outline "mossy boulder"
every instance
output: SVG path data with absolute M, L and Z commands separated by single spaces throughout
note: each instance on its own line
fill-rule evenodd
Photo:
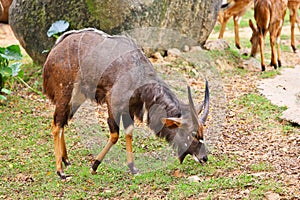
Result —
M 181 0 L 125 0 L 70 0 L 66 1 L 56 0 L 33 0 L 29 1 L 19 0 L 14 0 L 10 8 L 9 22 L 17 38 L 21 44 L 34 61 L 42 64 L 47 56 L 41 52 L 51 48 L 54 42 L 54 38 L 48 38 L 46 33 L 52 23 L 58 20 L 64 20 L 70 22 L 70 29 L 79 29 L 87 27 L 94 27 L 102 30 L 110 34 L 126 34 L 136 39 L 139 44 L 144 48 L 153 50 L 170 48 L 175 47 L 180 49 L 185 45 L 198 45 L 204 44 L 214 26 L 217 17 L 217 13 L 220 6 L 221 0 L 210 1 L 204 0 L 189 0 L 185 1 Z

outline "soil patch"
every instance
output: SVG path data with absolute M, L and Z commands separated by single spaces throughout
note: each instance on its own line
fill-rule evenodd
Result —
M 286 68 L 281 71 L 281 75 L 276 76 L 275 78 L 269 79 L 264 79 L 258 82 L 258 87 L 260 92 L 264 95 L 274 104 L 278 106 L 286 106 L 287 110 L 283 112 L 282 119 L 290 121 L 294 123 L 300 124 L 300 69 L 300 65 L 296 65 L 295 68 Z

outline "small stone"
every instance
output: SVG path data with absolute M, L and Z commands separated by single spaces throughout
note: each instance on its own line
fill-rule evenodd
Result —
M 188 177 L 188 180 L 191 182 L 200 182 L 201 178 L 200 180 L 199 176 L 196 175 Z
M 158 52 L 154 52 L 156 53 L 152 54 L 152 58 L 155 59 L 156 62 L 163 62 L 164 60 L 163 56 Z
M 244 56 L 248 56 L 249 54 L 249 50 L 244 48 L 245 49 L 241 49 L 240 52 L 240 54 Z
M 268 200 L 280 200 L 280 195 L 271 191 L 265 193 L 265 198 Z
M 190 51 L 190 47 L 188 45 L 184 45 L 183 50 L 183 52 L 189 52 Z
M 190 48 L 190 52 L 202 51 L 203 50 L 201 46 L 194 46 Z
M 181 51 L 180 50 L 176 48 L 171 48 L 173 49 L 168 49 L 167 54 L 168 56 L 173 57 L 179 57 L 181 55 Z
M 242 64 L 242 68 L 250 71 L 259 71 L 261 70 L 261 66 L 260 62 L 256 59 L 252 57 L 248 58 L 250 59 L 245 60 Z
M 224 40 L 222 39 L 217 39 L 219 40 L 211 41 L 207 41 L 205 45 L 204 46 L 205 49 L 210 50 L 220 50 L 218 51 L 224 50 L 230 48 L 229 44 Z

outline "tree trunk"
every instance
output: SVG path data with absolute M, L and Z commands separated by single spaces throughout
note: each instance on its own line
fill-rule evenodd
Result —
M 47 55 L 42 53 L 42 51 L 51 48 L 54 42 L 54 38 L 47 38 L 47 31 L 53 22 L 60 20 L 65 20 L 69 22 L 71 29 L 80 29 L 86 27 L 95 27 L 109 34 L 125 34 L 135 38 L 138 43 L 145 49 L 154 51 L 158 49 L 166 49 L 174 47 L 181 48 L 185 45 L 200 45 L 204 44 L 212 30 L 216 21 L 221 0 L 214 0 L 210 1 L 206 0 L 142 0 L 136 1 L 130 0 L 126 1 L 122 0 L 70 0 L 66 1 L 56 0 L 34 0 L 28 1 L 18 0 L 14 0 L 10 10 L 9 21 L 13 31 L 23 47 L 36 63 L 43 63 Z

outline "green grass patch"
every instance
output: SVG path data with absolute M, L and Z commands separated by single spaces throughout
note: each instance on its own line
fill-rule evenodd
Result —
M 262 121 L 260 122 L 265 122 L 269 119 L 279 119 L 279 117 L 284 110 L 286 110 L 286 107 L 279 107 L 274 105 L 268 100 L 264 97 L 260 95 L 252 93 L 246 95 L 244 95 L 235 101 L 234 103 L 239 105 L 243 105 L 243 115 L 247 115 L 247 118 L 256 117 L 257 117 Z
M 270 163 L 260 162 L 261 163 L 254 164 L 250 166 L 251 170 L 255 172 L 271 171 L 273 171 L 274 170 L 272 165 Z
M 220 51 L 218 50 L 212 50 L 207 52 L 212 59 L 214 60 L 220 58 L 222 58 L 228 62 L 233 63 L 231 64 L 235 65 L 241 61 L 241 56 L 238 51 L 234 48 L 231 48 Z
M 273 180 L 267 179 L 269 180 L 263 180 L 258 184 L 256 184 L 256 188 L 251 191 L 249 197 L 249 199 L 264 199 L 266 193 L 271 191 L 277 193 L 277 194 L 281 194 L 285 192 L 282 188 L 282 183 L 277 182 L 274 180 Z
M 263 79 L 276 77 L 274 76 L 279 75 L 281 74 L 280 71 L 281 70 L 272 70 L 270 71 L 266 71 L 260 74 L 259 77 L 259 78 Z
M 154 198 L 163 196 L 172 199 L 197 198 L 200 193 L 204 194 L 208 192 L 213 196 L 220 191 L 231 189 L 242 189 L 252 186 L 255 190 L 260 188 L 254 184 L 261 181 L 249 174 L 245 173 L 236 176 L 226 175 L 233 171 L 239 170 L 239 165 L 234 158 L 225 156 L 209 155 L 209 161 L 204 165 L 200 165 L 193 160 L 189 155 L 181 166 L 173 153 L 168 155 L 169 159 L 162 165 L 157 165 L 158 160 L 150 160 L 145 165 L 141 162 L 136 165 L 142 169 L 147 169 L 137 176 L 130 175 L 126 163 L 123 136 L 115 147 L 108 153 L 107 158 L 99 167 L 97 175 L 90 175 L 89 170 L 91 163 L 90 159 L 102 149 L 101 145 L 93 150 L 85 145 L 83 133 L 78 128 L 75 121 L 65 131 L 72 167 L 66 170 L 67 174 L 73 176 L 68 182 L 62 182 L 55 173 L 55 161 L 50 123 L 52 119 L 52 112 L 42 100 L 25 99 L 19 96 L 12 96 L 9 102 L 5 105 L 1 105 L 0 118 L 1 116 L 0 126 L 4 127 L 0 133 L 1 148 L 0 153 L 1 166 L 0 171 L 0 197 L 16 199 L 21 198 L 31 198 L 35 199 L 46 198 L 86 199 L 91 198 L 107 198 L 140 199 L 146 196 Z M 136 137 L 134 147 L 137 157 L 146 152 L 145 144 L 148 152 L 158 152 L 167 146 L 166 142 L 150 135 L 150 138 Z M 93 133 L 99 129 L 98 138 L 101 139 L 101 135 L 106 134 L 107 130 L 103 130 L 98 125 L 88 130 Z M 194 175 L 200 176 L 200 183 L 191 183 L 187 178 Z M 175 169 L 184 174 L 181 178 L 173 176 Z M 90 134 L 84 128 L 84 134 Z M 114 163 L 114 159 L 118 160 Z

